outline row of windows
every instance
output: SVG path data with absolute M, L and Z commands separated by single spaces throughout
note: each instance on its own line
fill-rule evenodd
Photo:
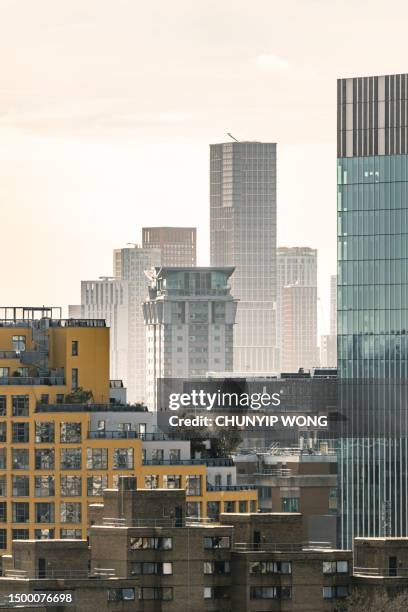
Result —
M 79 443 L 82 441 L 81 428 L 81 423 L 71 422 L 60 423 L 60 443 Z M 55 443 L 55 422 L 35 422 L 35 443 Z M 30 440 L 30 422 L 15 422 L 11 424 L 11 434 L 12 442 L 19 443 L 28 443 Z M 0 423 L 0 442 L 6 442 L 7 422 L 4 421 Z M 3 396 L 0 396 L 0 416 L 5 416 L 5 405 L 1 400 Z
M 154 600 L 169 601 L 173 599 L 173 589 L 170 587 L 140 587 L 138 590 L 138 600 Z M 108 602 L 134 601 L 136 598 L 134 588 L 121 588 L 117 589 L 109 589 L 107 593 L 107 598 Z
M 386 235 L 382 234 L 373 236 L 372 235 L 340 237 L 338 241 L 338 261 L 363 261 L 404 259 L 408 258 L 407 233 L 395 235 Z
M 61 496 L 82 496 L 82 476 L 72 476 L 64 475 L 60 477 L 60 483 L 59 492 Z M 34 479 L 34 493 L 35 497 L 53 497 L 55 494 L 55 476 L 36 476 Z M 101 496 L 108 485 L 107 475 L 93 475 L 87 477 L 86 481 L 87 487 L 86 495 L 90 496 Z M 31 493 L 30 488 L 30 476 L 12 476 L 12 497 L 29 497 Z M 7 477 L 4 475 L 0 477 L 0 497 L 7 497 Z
M 0 502 L 0 522 L 5 523 L 11 518 L 12 523 L 29 523 L 31 518 L 30 515 L 30 504 L 27 502 L 14 502 L 11 504 L 12 508 L 12 517 L 7 517 L 7 506 L 6 502 Z M 59 522 L 64 523 L 81 523 L 82 505 L 80 502 L 60 502 L 60 509 Z M 34 523 L 55 523 L 55 504 L 46 502 L 38 502 L 34 504 Z
M 381 285 L 377 284 L 368 286 L 362 285 L 358 285 L 342 286 L 338 287 L 337 300 L 338 310 L 342 310 L 379 309 L 399 309 L 404 305 L 408 303 L 408 284 L 403 284 L 393 285 L 389 284 Z
M 408 281 L 408 259 L 378 259 L 374 261 L 370 260 L 344 261 L 338 261 L 338 285 L 387 285 L 406 284 Z
M 339 187 L 337 197 L 337 207 L 338 211 L 366 211 L 371 213 L 376 210 L 384 210 L 388 211 L 406 208 L 408 192 L 408 183 L 404 182 L 396 182 L 394 183 L 381 183 L 369 185 L 351 185 Z
M 173 538 L 169 537 L 131 537 L 129 545 L 130 550 L 173 550 Z M 212 537 L 203 537 L 203 546 L 205 550 L 220 549 L 230 549 L 231 545 L 231 540 L 229 536 L 212 536 Z M 205 573 L 211 573 L 210 571 Z
M 82 530 L 73 528 L 61 528 L 59 531 L 60 535 L 59 536 L 60 539 L 82 539 Z M 56 530 L 52 528 L 42 528 L 40 529 L 34 529 L 34 535 L 35 539 L 54 539 Z M 25 528 L 11 530 L 11 540 L 25 540 L 29 539 L 30 535 L 29 529 Z M 0 549 L 7 549 L 7 529 L 0 529 Z
M 346 158 L 339 159 L 338 168 L 338 183 L 343 184 L 376 182 L 378 180 L 385 182 L 393 181 L 408 180 L 408 155 L 390 155 L 388 156 L 373 156 Z
M 60 469 L 65 470 L 78 470 L 82 469 L 82 448 L 64 448 L 60 449 Z M 127 469 L 133 469 L 134 465 L 134 448 L 114 448 L 112 454 L 112 467 L 114 470 Z M 87 469 L 108 469 L 108 448 L 88 448 L 86 451 L 86 465 Z M 36 470 L 51 470 L 55 469 L 55 449 L 34 449 L 34 462 Z M 11 448 L 12 458 L 12 469 L 16 469 L 29 470 L 29 449 L 20 449 Z M 6 469 L 6 460 L 7 454 L 5 448 L 0 448 L 0 469 Z

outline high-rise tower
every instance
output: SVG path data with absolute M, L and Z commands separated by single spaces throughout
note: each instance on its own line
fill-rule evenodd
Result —
M 338 227 L 338 372 L 341 386 L 340 408 L 347 415 L 350 426 L 341 443 L 342 512 L 341 516 L 342 544 L 348 546 L 353 536 L 381 536 L 390 533 L 395 536 L 407 536 L 407 435 L 406 406 L 403 397 L 406 388 L 408 360 L 408 220 L 408 74 L 388 76 L 340 79 L 337 87 Z
M 276 369 L 275 348 L 276 252 L 276 144 L 256 142 L 232 142 L 210 145 L 210 233 L 212 266 L 235 266 L 235 271 L 231 280 L 232 294 L 239 300 L 234 337 L 234 369 L 241 372 L 254 371 L 271 373 Z

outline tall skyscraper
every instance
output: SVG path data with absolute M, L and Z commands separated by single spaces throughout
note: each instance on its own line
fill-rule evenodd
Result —
M 337 367 L 337 275 L 330 275 L 330 333 L 321 336 L 320 353 L 320 365 L 327 367 Z
M 283 372 L 296 372 L 301 368 L 310 369 L 319 365 L 319 359 L 317 343 L 317 286 L 288 285 L 283 288 L 282 295 L 282 331 L 283 337 L 281 367 Z
M 373 428 L 363 439 L 350 430 L 341 445 L 342 509 L 341 520 L 344 547 L 349 545 L 353 536 L 407 536 L 407 488 L 408 483 L 406 405 L 399 399 L 407 384 L 408 344 L 408 202 L 408 74 L 386 76 L 340 79 L 337 87 L 338 225 L 338 369 L 340 381 L 356 385 L 361 381 L 358 400 L 351 403 L 349 394 L 345 399 L 350 405 L 344 405 L 354 426 L 359 413 Z M 390 419 L 398 420 L 398 433 L 387 435 Z
M 337 335 L 337 275 L 331 275 L 330 278 L 330 335 L 335 336 Z
M 234 369 L 239 372 L 252 371 L 270 373 L 276 370 L 275 306 L 276 294 L 276 144 L 256 142 L 231 142 L 210 145 L 210 226 L 211 266 L 234 266 L 235 270 L 231 282 L 232 295 L 239 300 L 234 335 Z
M 161 378 L 188 378 L 196 376 L 204 376 L 210 371 L 231 371 L 233 367 L 233 326 L 235 321 L 236 303 L 230 292 L 229 279 L 233 271 L 231 267 L 210 267 L 185 268 L 157 267 L 150 272 L 149 298 L 143 306 L 147 340 L 146 355 L 147 406 L 156 409 L 156 379 Z
M 319 365 L 316 359 L 317 347 L 317 250 L 307 247 L 278 247 L 277 252 L 277 275 L 276 342 L 279 352 L 280 369 L 288 371 L 283 362 L 284 345 L 286 341 L 285 361 L 293 364 L 293 359 L 289 356 L 292 350 L 289 346 L 293 347 L 297 346 L 298 356 L 295 363 L 299 363 L 298 357 L 310 355 L 306 363 L 300 363 L 299 367 L 307 368 Z M 293 303 L 293 308 L 287 309 L 285 322 L 283 318 L 284 287 L 295 286 L 315 288 L 316 291 L 298 291 Z M 304 298 L 303 304 L 298 303 L 297 299 Z M 296 291 L 292 291 L 294 297 Z M 292 292 L 288 291 L 287 296 Z
M 196 228 L 192 227 L 148 227 L 142 229 L 142 246 L 147 249 L 149 248 L 160 249 L 162 258 L 161 262 L 163 266 L 196 266 Z
M 111 378 L 123 380 L 126 387 L 128 400 L 132 403 L 146 401 L 145 385 L 145 329 L 142 308 L 142 304 L 148 294 L 148 283 L 144 271 L 161 263 L 161 253 L 159 249 L 145 249 L 136 245 L 131 248 L 118 249 L 114 250 L 114 277 L 91 281 L 82 281 L 81 286 L 81 294 L 82 316 L 92 318 L 96 317 L 105 319 L 110 329 L 110 352 Z

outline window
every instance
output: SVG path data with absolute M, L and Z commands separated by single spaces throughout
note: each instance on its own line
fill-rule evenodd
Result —
M 116 589 L 108 589 L 107 594 L 107 600 L 111 602 L 130 601 L 135 601 L 135 592 L 134 588 L 118 588 Z
M 29 422 L 13 422 L 12 425 L 12 443 L 29 443 Z
M 46 405 L 50 404 L 49 403 L 49 394 L 41 394 L 40 403 Z
M 115 448 L 113 454 L 113 469 L 131 469 L 134 467 L 133 460 L 133 448 Z
M 82 539 L 82 533 L 81 529 L 66 529 L 62 528 L 60 531 L 60 538 L 63 539 Z
M 5 529 L 0 529 L 0 549 L 6 549 L 7 547 L 7 530 Z
M 6 469 L 7 467 L 7 456 L 6 449 L 4 448 L 0 448 L 0 469 Z
M 35 529 L 35 539 L 43 540 L 44 539 L 54 539 L 55 537 L 55 530 L 53 529 Z
M 155 463 L 159 463 L 163 462 L 164 457 L 164 453 L 163 449 L 153 449 L 151 454 L 152 462 Z
M 73 340 L 72 343 L 71 348 L 72 346 L 72 350 L 71 352 L 72 356 L 78 356 L 79 352 L 79 342 L 75 340 Z
M 12 395 L 12 416 L 16 417 L 21 416 L 29 416 L 29 396 L 25 395 Z
M 28 540 L 29 538 L 29 530 L 27 529 L 13 529 L 12 532 L 12 540 Z
M 26 470 L 29 469 L 29 453 L 28 449 L 12 449 L 12 469 L 22 469 Z
M 76 391 L 78 388 L 78 369 L 76 368 L 72 368 L 72 383 L 71 388 L 72 386 L 72 391 Z
M 322 568 L 323 574 L 349 573 L 348 561 L 323 561 Z
M 169 452 L 169 459 L 170 463 L 177 462 L 179 462 L 181 457 L 181 453 L 180 449 L 170 449 Z
M 0 422 L 0 442 L 6 442 L 7 440 L 7 423 L 5 422 Z
M 291 599 L 291 587 L 250 587 L 250 599 L 276 599 L 280 600 L 285 599 Z
M 291 561 L 255 561 L 249 563 L 249 570 L 250 574 L 291 574 L 292 572 Z
M 164 588 L 156 587 L 145 587 L 143 588 L 139 588 L 139 600 L 154 600 L 169 601 L 173 599 L 173 589 L 170 587 L 162 587 Z
M 0 476 L 0 497 L 4 497 L 7 496 L 7 478 L 5 475 L 1 475 L 3 476 Z
M 56 403 L 59 404 L 63 404 L 64 402 L 64 394 L 56 394 Z
M 186 478 L 186 495 L 194 496 L 198 496 L 202 495 L 201 480 L 201 476 L 192 475 L 188 475 Z
M 55 521 L 54 503 L 39 502 L 41 503 L 35 503 L 35 523 L 54 523 Z
M 130 550 L 172 550 L 172 537 L 130 537 Z
M 81 469 L 81 448 L 62 448 L 60 451 L 60 466 L 62 470 L 77 470 Z
M 87 496 L 102 496 L 104 489 L 106 489 L 108 485 L 107 482 L 107 476 L 89 476 L 87 479 Z
M 230 591 L 229 587 L 221 586 L 217 586 L 213 587 L 204 587 L 203 591 L 203 595 L 204 599 L 226 599 L 230 597 Z
M 340 598 L 344 598 L 348 596 L 348 587 L 346 586 L 326 586 L 328 587 L 323 587 L 322 592 L 323 590 L 323 598 L 326 599 Z
M 9 368 L 7 367 L 0 367 L 0 378 L 5 378 L 9 377 Z
M 47 470 L 51 470 L 55 468 L 55 460 L 54 449 L 35 449 L 35 469 Z
M 26 337 L 22 335 L 14 335 L 12 338 L 12 344 L 13 348 L 12 350 L 18 353 L 26 350 Z
M 182 488 L 181 485 L 181 476 L 179 475 L 164 475 L 163 478 L 163 484 L 164 488 L 171 489 L 177 489 Z
M 229 549 L 231 544 L 229 536 L 215 536 L 211 537 L 204 537 L 204 549 L 214 549 L 225 548 Z
M 247 502 L 245 501 L 239 501 L 239 513 L 246 513 L 247 511 Z
M 216 487 L 220 487 L 222 484 L 222 476 L 220 474 L 216 474 L 214 478 L 214 483 Z
M 158 488 L 159 484 L 158 475 L 147 475 L 144 477 L 145 483 L 145 488 L 148 489 L 154 489 Z
M 0 522 L 4 523 L 7 522 L 7 502 L 0 502 Z
M 205 561 L 203 567 L 203 573 L 207 575 L 213 575 L 230 574 L 230 561 Z
M 60 483 L 60 490 L 61 496 L 82 496 L 82 480 L 80 476 L 61 476 Z
M 199 502 L 187 502 L 186 505 L 186 516 L 190 518 L 199 518 L 201 514 L 201 503 Z
M 299 498 L 297 497 L 289 497 L 285 498 L 281 499 L 282 508 L 282 512 L 299 512 Z
M 7 414 L 7 397 L 3 395 L 0 395 L 0 416 L 6 416 Z M 1 367 L 0 369 L 0 378 L 1 376 Z
M 17 497 L 22 496 L 28 497 L 30 495 L 29 484 L 29 476 L 12 476 L 12 486 L 13 496 Z
M 87 469 L 108 469 L 108 448 L 87 448 Z
M 81 423 L 71 422 L 66 423 L 62 422 L 60 426 L 60 443 L 81 443 Z
M 60 509 L 60 517 L 61 523 L 71 523 L 73 524 L 81 522 L 81 503 L 77 502 L 61 502 Z
M 29 523 L 29 502 L 12 502 L 12 517 L 13 523 Z
M 28 377 L 28 367 L 18 367 L 15 372 L 14 376 L 21 377 Z
M 55 443 L 55 426 L 53 422 L 35 422 L 35 443 Z
M 233 513 L 235 510 L 235 502 L 233 501 L 224 501 L 224 512 L 229 513 Z
M 54 476 L 35 476 L 35 497 L 51 497 L 55 495 L 55 480 Z
M 207 516 L 210 518 L 214 518 L 218 519 L 220 511 L 220 502 L 216 501 L 209 501 L 211 502 L 207 502 Z
M 147 575 L 151 574 L 160 575 L 173 575 L 173 566 L 172 562 L 131 562 L 131 575 Z

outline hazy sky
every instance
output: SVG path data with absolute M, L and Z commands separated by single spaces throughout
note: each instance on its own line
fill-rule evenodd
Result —
M 335 272 L 335 129 L 336 77 L 408 71 L 407 36 L 408 5 L 404 1 L 324 0 L 75 0 L 0 0 L 0 177 L 2 282 L 0 304 L 63 305 L 79 301 L 80 280 L 112 274 L 112 248 L 140 241 L 142 225 L 198 225 L 199 263 L 208 264 L 208 143 L 226 141 L 226 131 L 240 139 L 278 142 L 278 243 L 282 245 L 307 245 L 319 248 L 319 284 L 326 312 L 329 274 Z

